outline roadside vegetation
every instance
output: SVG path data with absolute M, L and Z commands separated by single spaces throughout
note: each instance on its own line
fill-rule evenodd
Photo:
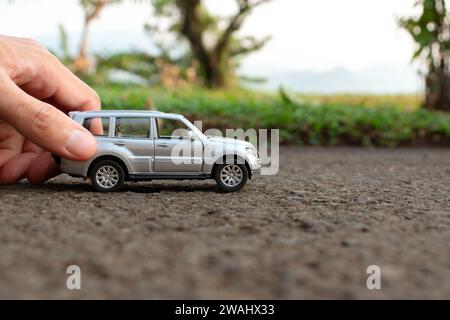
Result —
M 203 120 L 203 130 L 210 128 L 226 129 L 231 128 L 257 128 L 280 129 L 280 141 L 285 144 L 318 145 L 332 146 L 338 145 L 373 146 L 387 147 L 432 145 L 437 146 L 447 146 L 450 142 L 450 114 L 418 108 L 417 98 L 413 96 L 393 96 L 389 97 L 367 96 L 329 96 L 323 97 L 290 95 L 281 89 L 278 94 L 258 93 L 247 90 L 210 90 L 198 88 L 170 89 L 159 87 L 147 87 L 112 85 L 96 88 L 102 99 L 104 109 L 151 109 L 167 112 L 182 113 L 191 120 Z

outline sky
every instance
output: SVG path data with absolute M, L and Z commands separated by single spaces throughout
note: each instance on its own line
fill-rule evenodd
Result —
M 263 37 L 270 34 L 273 38 L 263 50 L 245 58 L 241 68 L 242 72 L 256 75 L 271 73 L 311 71 L 322 72 L 343 68 L 352 72 L 360 72 L 377 66 L 415 68 L 410 64 L 414 45 L 408 34 L 397 27 L 396 18 L 414 13 L 414 0 L 275 0 L 261 6 L 249 17 L 240 33 Z M 34 38 L 53 48 L 57 47 L 58 39 L 57 32 L 59 24 L 63 24 L 68 32 L 72 48 L 76 48 L 82 24 L 82 14 L 77 0 L 18 0 L 13 4 L 0 0 L 0 33 L 15 36 Z M 152 20 L 152 11 L 149 5 L 127 4 L 113 6 L 105 10 L 100 18 L 93 26 L 91 33 L 91 46 L 94 51 L 106 50 L 129 49 L 151 50 L 151 40 L 143 31 L 143 23 Z M 235 0 L 206 0 L 207 5 L 215 14 L 224 15 L 232 13 L 235 8 Z

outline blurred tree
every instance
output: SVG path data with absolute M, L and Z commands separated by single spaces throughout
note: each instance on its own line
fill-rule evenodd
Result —
M 69 63 L 71 62 L 72 58 L 70 53 L 68 37 L 67 32 L 63 25 L 59 23 L 58 27 L 59 35 L 59 42 L 60 50 L 61 54 L 59 58 L 63 61 L 64 64 Z
M 88 54 L 89 30 L 93 21 L 98 18 L 105 8 L 109 5 L 123 2 L 125 0 L 80 0 L 80 4 L 83 10 L 84 16 L 84 22 L 82 34 L 79 47 L 78 54 L 75 60 L 75 70 L 79 73 L 85 74 L 89 72 L 93 68 L 93 64 L 90 60 Z M 132 2 L 143 2 L 143 0 L 135 0 Z
M 169 59 L 163 55 L 153 56 L 147 53 L 135 51 L 137 52 L 129 52 L 117 53 L 110 55 L 98 55 L 96 61 L 96 74 L 90 79 L 95 83 L 105 84 L 111 81 L 111 75 L 118 72 L 122 75 L 121 79 L 112 80 L 117 82 L 136 82 L 141 84 L 154 85 L 161 85 L 168 88 L 181 87 L 186 87 L 192 85 L 200 84 L 197 77 L 196 69 L 191 66 L 185 66 L 182 61 Z
M 232 17 L 224 18 L 214 16 L 206 9 L 202 0 L 152 0 L 157 15 L 168 20 L 169 27 L 165 31 L 173 32 L 178 36 L 188 41 L 194 59 L 197 63 L 203 82 L 209 87 L 220 88 L 232 86 L 235 78 L 236 58 L 260 49 L 269 41 L 270 37 L 259 39 L 252 37 L 237 38 L 236 33 L 242 26 L 249 14 L 258 6 L 272 0 L 236 0 L 238 8 L 236 13 Z M 150 25 L 146 28 L 154 32 L 162 31 L 161 25 L 166 24 L 158 23 Z
M 75 71 L 82 73 L 88 73 L 92 66 L 92 64 L 88 57 L 88 42 L 89 30 L 92 23 L 101 13 L 106 6 L 107 5 L 112 2 L 116 2 L 116 0 L 80 0 L 80 4 L 83 10 L 84 16 L 84 23 L 78 52 L 77 56 L 75 60 Z
M 157 79 L 155 79 L 157 72 L 156 64 L 155 62 L 156 58 L 143 52 L 126 52 L 122 53 L 116 53 L 109 55 L 98 56 L 97 59 L 96 78 L 96 82 L 109 82 L 109 73 L 112 71 L 121 71 L 138 77 L 149 84 L 157 83 Z
M 426 92 L 425 106 L 430 109 L 450 111 L 450 15 L 446 8 L 445 0 L 417 0 L 415 5 L 421 9 L 421 13 L 419 17 L 412 17 L 401 19 L 399 22 L 401 27 L 408 31 L 418 46 L 417 50 L 414 54 L 413 59 L 423 59 L 427 65 L 427 75 L 425 76 Z

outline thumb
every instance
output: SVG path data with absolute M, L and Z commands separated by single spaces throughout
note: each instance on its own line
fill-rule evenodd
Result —
M 0 89 L 0 118 L 11 125 L 25 137 L 37 145 L 54 154 L 61 157 L 73 160 L 87 160 L 95 154 L 96 150 L 96 141 L 89 131 L 71 119 L 58 109 L 27 94 L 8 78 L 3 80 Z

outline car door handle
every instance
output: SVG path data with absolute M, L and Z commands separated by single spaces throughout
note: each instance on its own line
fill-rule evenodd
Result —
M 158 143 L 156 144 L 158 147 L 167 148 L 168 146 L 168 144 L 164 143 Z
M 119 146 L 123 146 L 126 145 L 126 142 L 122 141 L 115 141 L 114 144 Z

